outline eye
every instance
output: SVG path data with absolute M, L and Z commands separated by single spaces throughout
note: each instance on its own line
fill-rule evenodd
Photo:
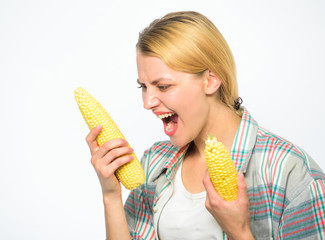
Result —
M 140 82 L 138 88 L 142 89 L 143 90 L 147 88 L 145 84 L 140 84 Z
M 158 85 L 157 88 L 162 91 L 163 91 L 167 90 L 170 86 L 171 85 Z

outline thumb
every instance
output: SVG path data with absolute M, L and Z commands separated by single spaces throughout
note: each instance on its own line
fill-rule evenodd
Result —
M 243 198 L 248 198 L 247 195 L 247 186 L 244 178 L 244 174 L 241 172 L 240 171 L 237 175 L 237 181 L 238 193 L 238 197 Z
M 86 141 L 89 147 L 91 154 L 92 156 L 96 150 L 100 147 L 99 146 L 96 140 L 97 137 L 102 129 L 102 126 L 100 125 L 97 126 L 91 129 L 89 133 L 86 138 Z

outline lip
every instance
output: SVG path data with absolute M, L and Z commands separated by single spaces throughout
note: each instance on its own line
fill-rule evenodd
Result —
M 174 112 L 166 111 L 156 111 L 152 113 L 156 114 L 154 115 L 159 115 L 172 113 Z

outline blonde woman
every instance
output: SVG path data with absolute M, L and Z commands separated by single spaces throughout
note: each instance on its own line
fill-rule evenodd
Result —
M 114 174 L 114 170 L 133 159 L 128 154 L 134 151 L 127 146 L 126 141 L 121 139 L 111 140 L 99 148 L 95 140 L 101 129 L 100 126 L 92 129 L 86 139 L 92 154 L 92 163 L 98 175 L 102 187 L 105 210 L 107 239 L 187 239 L 283 239 L 324 239 L 325 218 L 324 213 L 325 175 L 313 160 L 300 148 L 260 127 L 247 110 L 241 106 L 241 100 L 238 95 L 235 65 L 232 54 L 226 42 L 213 23 L 204 16 L 196 12 L 174 12 L 156 20 L 140 33 L 136 49 L 137 53 L 138 82 L 142 92 L 144 107 L 162 119 L 164 130 L 170 141 L 157 142 L 145 152 L 141 160 L 146 176 L 146 183 L 132 191 L 123 207 L 120 184 Z M 209 134 L 216 136 L 219 141 L 223 142 L 230 153 L 238 171 L 238 196 L 235 201 L 225 202 L 214 189 L 208 174 L 204 156 L 204 143 Z

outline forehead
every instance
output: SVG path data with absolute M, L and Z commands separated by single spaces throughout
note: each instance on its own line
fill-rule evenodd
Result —
M 156 80 L 163 80 L 176 81 L 185 80 L 191 78 L 196 78 L 196 75 L 178 71 L 172 69 L 167 66 L 160 58 L 151 56 L 147 56 L 143 55 L 139 53 L 138 52 L 137 57 L 138 82 L 148 82 L 153 83 L 158 81 Z
M 137 57 L 137 68 L 140 81 L 142 78 L 146 78 L 147 80 L 152 79 L 160 78 L 162 77 L 166 78 L 171 76 L 170 75 L 175 71 L 169 68 L 160 58 L 156 57 L 149 56 L 145 56 L 138 52 Z

